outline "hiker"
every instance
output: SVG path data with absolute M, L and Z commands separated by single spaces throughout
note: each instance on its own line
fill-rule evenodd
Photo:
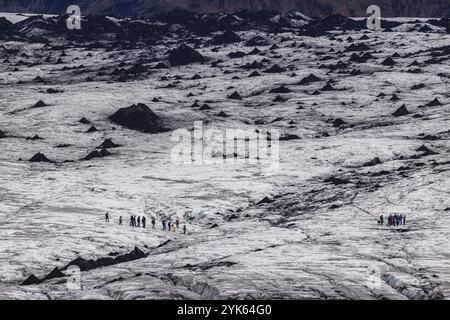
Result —
M 179 224 L 180 222 L 178 218 L 177 218 L 175 222 L 177 230 L 179 228 Z
M 185 224 L 184 226 L 183 224 L 183 234 L 186 234 L 186 229 L 187 229 Z
M 166 222 L 164 219 L 162 222 L 163 230 L 166 230 Z
M 168 223 L 168 231 L 171 231 L 171 227 L 172 225 L 170 220 Z
M 145 228 L 146 228 L 146 219 L 144 215 L 142 218 L 142 227 Z
M 130 220 L 130 226 L 133 227 L 135 226 L 135 216 L 133 215 L 131 215 Z
M 121 215 L 119 218 L 119 225 L 122 226 L 123 219 Z
M 398 217 L 396 213 L 395 213 L 393 217 L 393 226 L 395 227 L 397 223 L 398 219 Z
M 403 225 L 406 225 L 406 214 L 404 214 L 403 217 Z
M 399 217 L 399 223 L 397 224 L 402 225 L 403 223 L 403 214 L 400 214 Z
M 141 219 L 140 215 L 139 217 L 138 215 L 137 222 L 137 227 L 140 227 Z
M 383 215 L 380 215 L 379 222 L 380 225 L 384 225 L 384 219 Z
M 155 217 L 152 217 L 151 224 L 152 222 L 152 229 L 155 229 L 155 225 L 156 221 L 155 222 Z
M 388 218 L 388 224 L 387 224 L 389 227 L 392 226 L 393 221 L 393 217 L 391 213 Z
M 108 211 L 105 215 L 105 222 L 108 223 L 109 223 L 109 215 Z

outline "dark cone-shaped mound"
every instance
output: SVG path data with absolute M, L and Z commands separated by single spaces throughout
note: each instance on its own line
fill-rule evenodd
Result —
M 416 150 L 416 151 L 421 152 L 423 152 L 422 156 L 426 156 L 433 155 L 439 154 L 438 153 L 430 149 L 424 145 L 423 145 L 417 149 Z
M 313 74 L 311 74 L 301 80 L 298 84 L 300 85 L 304 85 L 315 82 L 322 80 Z
M 50 163 L 54 161 L 49 160 L 43 153 L 37 153 L 28 161 L 33 162 L 46 162 Z
M 435 99 L 426 105 L 427 106 L 431 107 L 436 106 L 440 106 L 442 105 L 440 101 L 436 98 Z
M 41 100 L 39 100 L 36 104 L 31 107 L 34 108 L 39 108 L 43 107 L 48 106 L 46 103 Z
M 393 116 L 398 117 L 408 115 L 410 113 L 406 107 L 407 106 L 403 105 L 397 109 L 393 114 Z
M 273 88 L 275 89 L 270 90 L 270 93 L 290 93 L 291 91 L 291 90 L 283 85 L 277 88 Z
M 234 92 L 230 95 L 228 97 L 229 99 L 238 100 L 243 100 L 242 96 L 236 91 Z
M 282 73 L 286 71 L 286 69 L 281 67 L 276 64 L 263 72 L 268 73 Z
M 212 43 L 216 45 L 234 43 L 242 41 L 242 39 L 234 32 L 229 30 L 225 32 L 214 37 Z
M 86 124 L 90 124 L 91 122 L 84 117 L 80 119 L 79 122 L 79 123 Z
M 114 148 L 119 147 L 119 145 L 114 143 L 111 139 L 106 139 L 98 148 L 104 149 L 109 148 Z
M 255 70 L 256 71 L 254 71 L 248 76 L 251 77 L 255 77 L 260 76 L 260 73 L 259 72 Z
M 139 104 L 124 108 L 119 109 L 118 111 L 109 117 L 109 119 L 118 124 L 126 127 L 130 129 L 139 131 L 147 133 L 156 133 L 168 131 L 163 126 L 159 117 L 145 104 L 139 103 Z
M 332 91 L 335 89 L 330 85 L 332 84 L 327 83 L 324 87 L 319 90 L 322 91 Z
M 201 111 L 205 110 L 208 110 L 213 109 L 207 104 L 205 104 L 201 106 L 199 110 L 203 110 Z
M 97 132 L 98 130 L 94 127 L 96 126 L 92 126 L 85 132 L 88 133 Z
M 26 280 L 21 283 L 21 285 L 32 285 L 41 283 L 42 281 L 38 279 L 35 275 L 30 275 Z
M 44 279 L 44 280 L 48 280 L 58 278 L 65 277 L 66 275 L 60 271 L 56 266 Z
M 393 66 L 397 63 L 390 57 L 386 58 L 382 63 L 382 65 L 389 66 Z
M 279 95 L 277 95 L 274 99 L 273 101 L 276 102 L 280 102 L 282 103 L 287 101 L 288 99 L 283 97 Z
M 201 62 L 205 61 L 205 59 L 200 53 L 195 50 L 184 44 L 181 44 L 178 48 L 171 50 L 169 54 L 168 59 L 172 66 L 175 66 L 186 65 L 197 62 Z
M 137 259 L 145 257 L 145 253 L 136 246 L 135 246 L 134 250 L 129 253 L 131 258 L 133 259 Z

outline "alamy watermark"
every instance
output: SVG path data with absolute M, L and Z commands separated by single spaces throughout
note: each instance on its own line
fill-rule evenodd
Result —
M 79 267 L 74 265 L 68 267 L 66 271 L 66 275 L 68 276 L 66 283 L 67 290 L 71 291 L 80 290 L 81 290 L 82 286 L 81 285 L 81 271 Z
M 67 8 L 66 12 L 69 16 L 66 21 L 66 25 L 69 30 L 80 30 L 81 28 L 81 10 L 79 6 L 77 5 L 71 5 Z
M 268 173 L 274 173 L 278 171 L 280 162 L 279 142 L 280 132 L 277 128 L 268 130 L 260 129 L 240 129 L 232 128 L 220 129 L 211 127 L 204 129 L 202 121 L 195 121 L 193 130 L 183 129 L 178 129 L 173 132 L 171 137 L 171 141 L 176 143 L 172 150 L 171 155 L 172 162 L 177 164 L 188 165 L 258 165 Z
M 366 13 L 371 15 L 367 18 L 367 28 L 373 30 L 377 30 L 381 29 L 381 10 L 379 6 L 375 5 L 372 5 L 367 8 Z

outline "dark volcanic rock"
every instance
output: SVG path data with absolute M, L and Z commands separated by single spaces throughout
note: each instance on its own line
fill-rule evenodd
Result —
M 242 39 L 234 32 L 229 30 L 225 31 L 225 32 L 215 36 L 212 41 L 213 44 L 217 45 L 234 43 L 242 41 Z
M 3 131 L 0 130 L 0 139 L 3 138 L 7 137 L 6 136 Z
M 33 162 L 46 162 L 51 163 L 54 162 L 50 160 L 42 153 L 37 153 L 28 161 Z
M 426 135 L 421 138 L 423 140 L 434 141 L 439 140 L 441 139 L 437 136 L 433 135 Z
M 301 85 L 305 85 L 311 83 L 320 81 L 321 79 L 314 75 L 315 74 L 311 74 L 301 80 L 298 84 Z
M 167 69 L 169 68 L 165 63 L 161 62 L 152 67 L 152 69 Z
M 417 149 L 416 150 L 416 151 L 421 152 L 423 152 L 422 156 L 426 156 L 433 155 L 439 154 L 438 153 L 430 149 L 424 145 L 423 145 Z
M 372 160 L 363 164 L 364 167 L 368 167 L 378 165 L 382 163 L 380 159 L 377 157 Z
M 268 73 L 282 73 L 286 71 L 286 69 L 281 67 L 276 64 L 263 72 Z
M 330 85 L 332 84 L 327 83 L 325 86 L 320 89 L 320 91 L 331 91 L 336 90 Z
M 32 137 L 27 137 L 26 140 L 41 140 L 42 138 L 38 135 L 36 135 Z
M 343 120 L 339 118 L 337 119 L 335 119 L 333 123 L 333 126 L 336 127 L 340 127 L 346 125 L 346 122 Z
M 441 102 L 436 98 L 434 100 L 427 104 L 425 105 L 430 107 L 437 106 L 442 106 Z
M 66 269 L 71 266 L 78 266 L 81 271 L 86 271 L 102 267 L 114 265 L 120 263 L 127 262 L 143 258 L 147 255 L 143 251 L 136 247 L 131 251 L 122 255 L 118 255 L 115 257 L 105 257 L 94 260 L 93 259 L 87 260 L 80 257 L 75 259 L 68 264 L 64 269 Z
M 331 183 L 335 185 L 349 184 L 349 180 L 337 178 L 335 177 L 331 177 L 327 179 L 326 178 L 325 182 Z
M 49 106 L 41 100 L 39 100 L 36 104 L 31 107 L 32 108 L 39 108 L 47 106 Z
M 189 64 L 197 62 L 204 62 L 206 59 L 200 53 L 188 46 L 184 44 L 181 44 L 178 48 L 171 50 L 169 54 L 168 59 L 172 66 L 188 65 Z
M 95 126 L 91 126 L 86 132 L 87 133 L 97 132 L 98 131 Z
M 21 283 L 21 285 L 32 285 L 41 283 L 42 281 L 39 279 L 34 275 L 30 275 L 26 280 Z
M 100 158 L 105 157 L 111 155 L 111 154 L 107 149 L 103 148 L 101 151 L 95 150 L 88 154 L 84 159 L 85 160 L 90 160 L 96 158 Z
M 228 117 L 230 116 L 223 111 L 220 111 L 217 115 L 217 116 L 222 117 Z
M 398 117 L 408 115 L 410 113 L 406 107 L 407 106 L 403 105 L 397 109 L 393 114 L 393 116 Z
M 204 104 L 198 109 L 202 111 L 208 110 L 211 110 L 212 109 L 208 104 Z
M 282 135 L 279 139 L 281 141 L 300 140 L 299 139 L 301 138 L 298 135 L 294 134 L 286 134 Z
M 228 57 L 232 59 L 235 59 L 244 57 L 246 54 L 244 52 L 240 51 L 235 51 L 237 52 L 232 52 L 228 54 Z
M 252 38 L 245 43 L 246 46 L 255 46 L 253 47 L 259 46 L 263 46 L 268 45 L 268 42 L 264 37 L 260 36 L 256 36 Z
M 256 203 L 256 205 L 269 204 L 273 203 L 276 200 L 271 199 L 267 197 L 264 197 L 263 199 Z
M 104 149 L 109 148 L 116 148 L 120 146 L 121 145 L 119 145 L 115 143 L 110 139 L 106 139 L 98 148 Z
M 228 97 L 229 99 L 238 100 L 243 100 L 242 96 L 236 91 L 234 92 L 230 95 Z
M 91 122 L 84 117 L 80 119 L 79 122 L 79 123 L 86 124 L 90 124 Z
M 344 50 L 347 52 L 365 51 L 370 50 L 370 48 L 364 43 L 361 43 L 357 44 L 352 44 Z
M 270 90 L 270 93 L 290 93 L 291 91 L 291 90 L 283 85 L 281 86 Z
M 147 105 L 140 103 L 139 104 L 124 108 L 119 109 L 118 111 L 109 117 L 109 119 L 118 124 L 126 127 L 130 129 L 139 131 L 147 133 L 155 133 L 164 132 L 168 130 L 164 128 L 160 119 Z
M 48 280 L 58 278 L 65 277 L 66 275 L 60 271 L 56 266 L 43 280 Z
M 288 99 L 281 96 L 282 95 L 278 95 L 274 98 L 273 102 L 280 102 L 282 103 L 287 101 Z
M 393 66 L 397 63 L 390 57 L 386 58 L 381 64 L 387 66 Z

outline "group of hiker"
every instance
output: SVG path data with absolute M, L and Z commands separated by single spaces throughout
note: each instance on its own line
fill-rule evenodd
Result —
M 145 216 L 139 216 L 131 215 L 129 221 L 129 225 L 132 227 L 139 227 L 146 228 L 146 224 L 147 220 Z M 169 221 L 165 220 L 162 221 L 162 230 L 166 230 L 170 232 L 176 232 L 177 229 L 179 229 L 180 222 L 181 221 L 177 218 L 173 224 L 169 219 Z M 110 216 L 108 211 L 105 215 L 105 222 L 108 223 L 110 222 Z M 155 217 L 151 218 L 152 229 L 155 229 L 156 221 Z M 123 224 L 123 218 L 124 217 L 120 216 L 118 222 L 118 223 L 121 227 Z M 187 229 L 185 224 L 182 228 L 184 234 L 186 234 Z
M 144 216 L 143 215 L 142 220 L 140 216 L 136 217 L 135 215 L 131 215 L 129 225 L 132 227 L 141 227 L 141 221 L 142 223 L 142 228 L 146 228 L 146 217 Z M 122 225 L 122 216 L 120 216 L 119 219 L 119 225 Z M 155 223 L 153 222 L 152 222 L 153 224 Z
M 390 227 L 394 226 L 405 225 L 406 225 L 406 214 L 398 214 L 394 213 L 396 214 L 390 214 L 387 219 L 386 225 Z M 378 221 L 379 226 L 380 225 L 384 225 L 384 217 L 385 216 L 381 215 Z

